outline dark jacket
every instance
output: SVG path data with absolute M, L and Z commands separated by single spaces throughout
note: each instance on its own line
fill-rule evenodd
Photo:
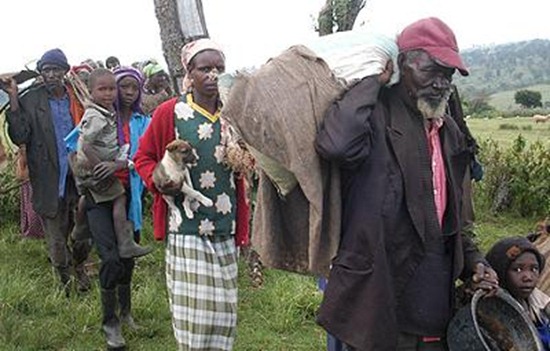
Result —
M 19 100 L 19 109 L 15 112 L 8 110 L 6 114 L 8 125 L 8 133 L 13 143 L 19 145 L 26 144 L 29 176 L 33 190 L 33 204 L 35 211 L 41 215 L 49 217 L 55 216 L 58 210 L 58 188 L 59 166 L 55 130 L 48 100 L 48 92 L 44 85 L 33 88 Z
M 453 246 L 453 281 L 464 273 L 469 275 L 476 263 L 484 260 L 468 236 L 462 235 L 461 204 L 471 199 L 463 198 L 463 181 L 470 158 L 463 135 L 451 117 L 446 116 L 440 132 L 446 170 L 448 200 L 442 229 L 438 222 L 433 195 L 431 164 L 423 119 L 412 105 L 404 88 L 399 84 L 391 88 L 380 88 L 376 77 L 367 77 L 352 88 L 330 108 L 316 142 L 317 151 L 325 158 L 339 163 L 342 173 L 343 214 L 342 219 L 342 240 L 330 274 L 329 281 L 317 320 L 328 332 L 360 351 L 374 350 L 381 351 L 396 349 L 398 330 L 396 308 L 406 285 L 424 256 L 426 242 L 445 234 Z

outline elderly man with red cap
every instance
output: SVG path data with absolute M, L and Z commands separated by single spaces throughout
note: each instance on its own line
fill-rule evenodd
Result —
M 321 156 L 340 165 L 342 174 L 343 218 L 341 244 L 334 260 L 318 318 L 319 324 L 346 344 L 349 350 L 371 351 L 416 350 L 446 350 L 445 334 L 447 325 L 453 314 L 454 283 L 459 279 L 469 281 L 473 289 L 483 288 L 491 292 L 498 287 L 497 277 L 465 232 L 462 204 L 472 199 L 464 195 L 463 185 L 471 158 L 466 146 L 466 136 L 446 112 L 455 70 L 466 77 L 468 71 L 461 59 L 454 34 L 446 24 L 437 18 L 426 18 L 410 24 L 398 35 L 400 82 L 392 86 L 387 85 L 394 63 L 388 62 L 383 74 L 366 77 L 330 106 L 316 141 L 316 147 Z
M 74 267 L 79 291 L 87 291 L 91 286 L 84 268 L 84 263 L 91 249 L 91 244 L 87 230 L 73 230 L 73 217 L 72 212 L 75 207 L 78 197 L 68 162 L 68 153 L 63 139 L 79 122 L 83 114 L 83 108 L 71 87 L 65 81 L 65 75 L 70 69 L 66 56 L 60 49 L 52 49 L 43 54 L 37 65 L 43 82 L 32 87 L 27 94 L 19 98 L 17 84 L 13 78 L 3 79 L 2 86 L 10 97 L 10 108 L 7 112 L 8 133 L 14 144 L 26 146 L 29 176 L 33 191 L 32 203 L 35 210 L 42 218 L 48 246 L 49 259 L 57 271 L 66 294 L 70 292 L 71 274 Z M 68 239 L 72 231 L 72 240 Z

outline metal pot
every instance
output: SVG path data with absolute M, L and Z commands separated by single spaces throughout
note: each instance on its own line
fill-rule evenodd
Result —
M 495 296 L 484 297 L 485 293 L 479 289 L 474 295 L 470 304 L 459 309 L 449 324 L 447 332 L 447 341 L 450 351 L 540 351 L 544 350 L 535 327 L 522 307 L 516 300 L 503 289 L 499 289 Z

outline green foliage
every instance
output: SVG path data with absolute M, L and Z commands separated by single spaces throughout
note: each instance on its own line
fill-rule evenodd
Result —
M 497 213 L 505 211 L 512 212 L 524 217 L 539 216 L 544 216 L 550 213 L 550 198 L 548 190 L 550 186 L 550 149 L 539 142 L 535 142 L 528 145 L 525 138 L 519 135 L 510 147 L 504 148 L 497 143 L 490 139 L 481 141 L 481 150 L 480 159 L 484 167 L 484 179 L 479 185 L 478 200 L 493 213 Z
M 519 90 L 514 94 L 514 99 L 516 103 L 522 105 L 523 107 L 530 108 L 542 107 L 542 97 L 541 93 L 537 91 L 525 90 Z
M 0 223 L 17 220 L 17 217 L 19 213 L 19 191 L 18 182 L 15 177 L 15 162 L 10 161 L 7 168 L 0 172 Z
M 519 130 L 519 128 L 518 126 L 514 124 L 505 123 L 500 125 L 499 124 L 499 129 L 506 130 Z
M 331 34 L 335 31 L 339 32 L 351 30 L 360 11 L 366 5 L 366 0 L 327 0 L 324 6 L 319 13 L 318 20 L 318 26 L 317 30 L 320 36 Z
M 550 112 L 550 106 L 546 106 L 548 101 L 550 104 L 550 84 L 537 84 L 526 86 L 520 88 L 534 91 L 538 91 L 541 93 L 543 104 L 543 108 L 529 109 L 524 108 L 515 103 L 514 96 L 518 89 L 501 91 L 494 93 L 489 96 L 489 103 L 505 115 L 516 116 L 516 115 L 523 116 L 530 116 L 534 114 L 546 114 Z
M 464 111 L 465 115 L 471 115 L 477 117 L 487 117 L 495 113 L 495 108 L 491 106 L 488 102 L 488 96 L 484 94 L 480 94 L 470 99 L 463 99 Z
M 521 109 L 516 109 L 508 110 L 504 112 L 501 113 L 501 116 L 506 118 L 511 117 L 531 117 L 536 114 L 542 115 L 546 115 L 550 113 L 550 110 L 541 108 L 534 108 L 536 109 L 528 108 L 519 108 Z

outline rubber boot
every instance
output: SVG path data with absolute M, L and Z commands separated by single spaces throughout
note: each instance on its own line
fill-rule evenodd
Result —
M 123 348 L 125 345 L 125 341 L 122 335 L 121 330 L 120 322 L 117 316 L 116 311 L 117 303 L 116 290 L 101 289 L 101 298 L 103 318 L 102 323 L 102 328 L 105 335 L 108 348 L 113 349 Z
M 134 235 L 131 223 L 127 220 L 124 226 L 122 231 L 116 232 L 118 248 L 119 253 L 120 257 L 125 258 L 141 257 L 150 253 L 154 250 L 150 247 L 143 247 L 135 243 L 134 239 Z
M 64 292 L 66 297 L 70 297 L 71 285 L 71 279 L 70 268 L 68 267 L 56 267 L 57 273 L 59 277 L 61 285 L 61 288 Z
M 118 285 L 118 297 L 120 312 L 120 319 L 122 324 L 126 324 L 130 329 L 134 330 L 138 330 L 139 326 L 135 322 L 132 316 L 131 311 L 131 284 L 125 284 L 123 285 Z

